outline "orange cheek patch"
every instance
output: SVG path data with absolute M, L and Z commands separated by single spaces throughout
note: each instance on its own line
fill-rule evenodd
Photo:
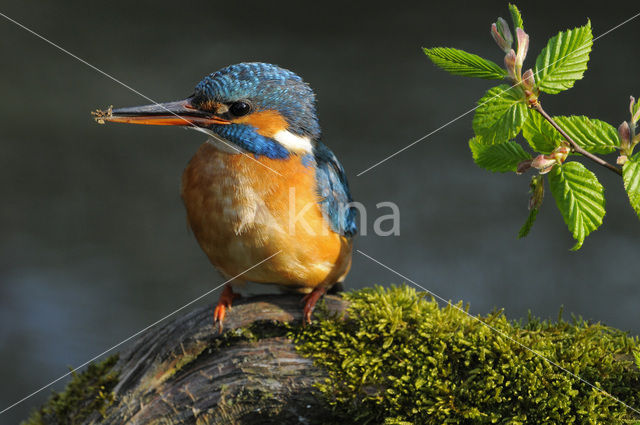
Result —
M 243 124 L 247 124 L 257 128 L 257 133 L 266 137 L 272 137 L 280 131 L 288 128 L 288 124 L 282 115 L 278 111 L 272 110 L 267 110 L 263 111 L 257 112 L 232 120 L 232 123 Z

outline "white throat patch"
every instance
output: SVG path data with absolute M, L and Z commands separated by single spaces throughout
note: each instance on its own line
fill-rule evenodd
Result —
M 313 149 L 311 141 L 308 136 L 299 136 L 292 133 L 287 130 L 281 130 L 274 135 L 273 139 L 280 143 L 284 147 L 290 151 L 296 153 L 311 153 Z
M 288 150 L 297 154 L 313 153 L 313 146 L 309 137 L 305 136 L 299 136 L 292 133 L 287 130 L 281 130 L 271 137 Z M 213 145 L 220 151 L 233 154 L 246 152 L 245 150 L 228 141 L 224 140 L 218 135 L 209 129 L 193 126 L 187 128 L 201 132 L 209 136 L 207 142 Z

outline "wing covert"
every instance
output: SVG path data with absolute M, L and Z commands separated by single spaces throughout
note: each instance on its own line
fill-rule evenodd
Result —
M 357 209 L 349 205 L 353 200 L 351 196 L 346 175 L 342 166 L 333 152 L 319 140 L 314 148 L 314 155 L 316 162 L 316 175 L 317 189 L 321 199 L 320 203 L 322 207 L 323 211 L 331 225 L 333 231 L 348 237 L 354 237 L 357 233 Z

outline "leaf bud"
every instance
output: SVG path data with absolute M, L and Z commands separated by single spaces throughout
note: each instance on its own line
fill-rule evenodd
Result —
M 550 157 L 554 159 L 559 163 L 564 163 L 570 151 L 570 147 L 564 142 L 554 150 L 550 156 Z
M 532 160 L 531 166 L 539 170 L 540 174 L 545 174 L 549 172 L 557 163 L 556 159 L 547 155 L 543 155 L 541 154 Z
M 516 59 L 516 64 L 521 68 L 523 64 L 525 57 L 526 57 L 529 45 L 529 37 L 522 28 L 516 28 L 516 32 L 518 43 L 518 49 Z
M 618 132 L 620 140 L 620 147 L 622 151 L 626 154 L 628 154 L 631 147 L 631 130 L 627 121 L 623 121 L 618 128 Z
M 510 50 L 513 42 L 513 37 L 506 21 L 502 18 L 498 18 L 497 23 L 492 24 L 491 31 L 492 36 L 497 45 L 506 53 Z
M 510 49 L 505 56 L 505 66 L 508 72 L 510 78 L 515 82 L 517 81 L 516 78 L 516 73 L 515 69 L 516 63 L 516 54 L 514 50 Z
M 537 175 L 537 176 L 532 177 L 530 184 L 531 196 L 529 200 L 529 210 L 535 209 L 539 209 L 542 203 L 544 196 L 544 184 L 543 180 L 541 176 Z
M 533 71 L 529 68 L 523 75 L 523 83 L 525 90 L 533 91 L 535 86 L 535 79 Z
M 532 168 L 531 163 L 532 165 L 532 159 L 527 159 L 529 160 L 520 161 L 522 162 L 518 163 L 516 173 L 518 174 L 522 174 Z

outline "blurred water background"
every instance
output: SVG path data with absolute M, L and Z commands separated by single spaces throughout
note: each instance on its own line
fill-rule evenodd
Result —
M 638 334 L 640 289 L 637 273 L 640 224 L 626 201 L 620 179 L 603 169 L 594 169 L 606 187 L 607 215 L 601 229 L 590 237 L 578 253 L 568 251 L 573 242 L 549 193 L 530 237 L 517 241 L 515 235 L 525 219 L 529 176 L 495 175 L 475 167 L 468 149 L 472 115 L 468 115 L 358 178 L 359 172 L 472 108 L 492 82 L 453 77 L 433 67 L 421 51 L 420 46 L 455 46 L 501 62 L 501 54 L 489 36 L 489 26 L 499 16 L 508 17 L 506 2 L 327 3 L 273 2 L 24 2 L 5 3 L 0 10 L 159 102 L 184 98 L 204 75 L 231 63 L 265 60 L 296 71 L 317 91 L 324 141 L 335 151 L 349 174 L 353 195 L 370 209 L 369 236 L 358 238 L 357 247 L 445 298 L 469 302 L 474 315 L 503 307 L 510 318 L 525 318 L 529 309 L 538 316 L 556 318 L 559 309 Z M 204 136 L 172 128 L 94 124 L 88 111 L 110 105 L 129 106 L 148 102 L 4 19 L 0 19 L 0 112 L 0 376 L 0 409 L 5 407 L 222 282 L 187 229 L 179 192 L 180 173 Z M 565 94 L 542 97 L 549 114 L 585 114 L 617 125 L 627 117 L 628 96 L 640 95 L 638 41 L 640 18 L 596 41 L 586 78 Z M 638 12 L 637 3 L 520 2 L 531 43 L 528 65 L 556 31 L 584 24 L 590 17 L 597 36 Z M 402 279 L 357 254 L 346 288 L 402 283 Z M 401 208 L 401 236 L 377 237 L 371 231 L 377 202 L 394 201 Z M 0 423 L 16 423 L 50 394 L 48 389 L 0 417 Z M 201 302 L 214 303 L 216 293 Z

